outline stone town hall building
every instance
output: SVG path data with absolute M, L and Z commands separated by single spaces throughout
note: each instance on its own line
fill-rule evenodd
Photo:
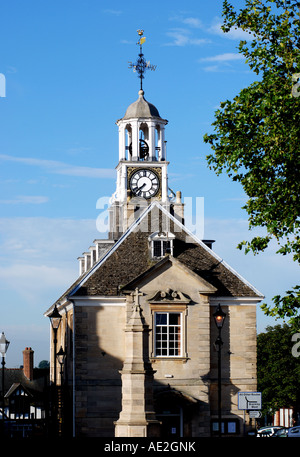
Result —
M 165 133 L 168 121 L 161 117 L 157 108 L 146 100 L 141 88 L 137 100 L 128 107 L 123 117 L 117 121 L 119 132 L 119 160 L 116 168 L 117 182 L 110 209 L 110 228 L 108 239 L 95 240 L 93 246 L 80 259 L 80 276 L 58 300 L 44 313 L 47 317 L 56 306 L 62 318 L 57 337 L 57 348 L 62 346 L 66 353 L 63 377 L 69 388 L 70 407 L 69 416 L 74 437 L 103 437 L 122 436 L 202 437 L 214 435 L 218 421 L 217 382 L 218 377 L 216 340 L 217 330 L 212 316 L 219 303 L 226 314 L 222 335 L 222 413 L 223 433 L 238 436 L 243 432 L 243 411 L 238 409 L 238 391 L 256 391 L 256 305 L 264 297 L 218 256 L 207 242 L 199 240 L 184 226 L 184 206 L 179 192 L 174 199 L 169 196 Z M 52 347 L 51 364 L 53 377 L 54 356 Z M 56 382 L 60 383 L 59 366 Z M 145 66 L 140 73 L 141 83 Z

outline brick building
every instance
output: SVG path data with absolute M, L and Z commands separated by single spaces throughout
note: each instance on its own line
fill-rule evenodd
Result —
M 23 352 L 23 367 L 19 368 L 5 368 L 4 377 L 4 392 L 1 392 L 1 396 L 4 395 L 4 416 L 3 418 L 1 408 L 0 415 L 1 426 L 4 426 L 4 431 L 6 436 L 15 438 L 24 437 L 41 436 L 46 434 L 48 424 L 49 394 L 48 386 L 49 382 L 49 368 L 34 368 L 34 352 L 31 347 L 26 347 Z M 2 379 L 2 368 L 0 371 L 0 379 Z
M 166 156 L 165 128 L 168 121 L 160 117 L 159 110 L 145 99 L 143 90 L 139 90 L 138 99 L 128 107 L 123 118 L 117 121 L 119 132 L 119 161 L 117 167 L 117 184 L 110 208 L 110 228 L 107 240 L 95 240 L 93 245 L 80 259 L 80 277 L 46 312 L 47 317 L 56 306 L 63 319 L 58 330 L 58 347 L 62 346 L 66 353 L 64 378 L 68 386 L 72 403 L 70 414 L 74 436 L 130 436 L 203 437 L 213 435 L 217 429 L 218 420 L 217 395 L 217 352 L 215 343 L 218 334 L 212 315 L 219 303 L 227 315 L 222 333 L 222 417 L 224 434 L 239 436 L 243 431 L 243 411 L 239 411 L 237 403 L 238 391 L 256 391 L 256 306 L 264 297 L 211 249 L 211 243 L 198 239 L 184 224 L 184 208 L 180 192 L 171 196 L 168 187 L 168 162 Z M 51 365 L 53 377 L 53 347 Z

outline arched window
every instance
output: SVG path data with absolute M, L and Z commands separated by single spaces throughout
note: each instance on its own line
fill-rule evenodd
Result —
M 139 159 L 142 160 L 149 160 L 149 131 L 148 126 L 145 122 L 140 125 L 139 134 Z

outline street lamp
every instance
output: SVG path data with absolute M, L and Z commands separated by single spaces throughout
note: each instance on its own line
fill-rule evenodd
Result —
M 56 385 L 56 364 L 57 344 L 57 333 L 62 317 L 58 311 L 56 304 L 52 312 L 49 316 L 49 317 L 53 331 L 53 335 L 54 335 L 53 339 L 54 351 L 53 350 L 54 358 L 54 375 L 53 377 L 54 381 L 54 385 Z
M 52 412 L 54 419 L 54 424 L 53 424 L 55 428 L 54 432 L 56 435 L 57 431 L 57 388 L 56 384 L 57 372 L 57 362 L 56 358 L 57 354 L 57 332 L 61 322 L 62 317 L 58 311 L 56 304 L 53 310 L 49 317 L 53 332 L 53 359 L 54 365 L 53 378 L 53 382 L 51 390 L 52 406 Z
M 218 434 L 220 438 L 221 436 L 221 350 L 223 343 L 222 339 L 221 338 L 221 331 L 226 317 L 226 313 L 224 313 L 221 307 L 219 303 L 216 310 L 213 314 L 216 326 L 218 330 L 218 335 L 217 339 L 215 343 L 218 347 Z
M 2 412 L 3 426 L 4 426 L 5 414 L 4 415 L 5 403 L 5 396 L 4 377 L 5 361 L 6 353 L 8 349 L 10 343 L 6 338 L 4 333 L 3 331 L 0 337 L 0 353 L 2 357 Z M 3 428 L 3 434 L 4 432 L 4 427 Z
M 60 365 L 60 385 L 58 403 L 58 432 L 59 436 L 62 436 L 63 432 L 64 420 L 63 416 L 64 408 L 64 395 L 63 374 L 63 367 L 65 359 L 66 354 L 61 345 L 60 349 L 56 355 L 58 361 Z
M 56 355 L 57 357 L 57 359 L 60 365 L 60 369 L 61 385 L 63 384 L 63 367 L 66 354 L 61 345 L 60 349 Z

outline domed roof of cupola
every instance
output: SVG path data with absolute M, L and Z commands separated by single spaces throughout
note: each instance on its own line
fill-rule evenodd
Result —
M 159 112 L 158 111 L 156 107 L 152 104 L 145 100 L 144 95 L 144 91 L 140 89 L 139 94 L 139 98 L 133 103 L 128 107 L 124 116 L 123 119 L 140 118 L 160 118 Z

